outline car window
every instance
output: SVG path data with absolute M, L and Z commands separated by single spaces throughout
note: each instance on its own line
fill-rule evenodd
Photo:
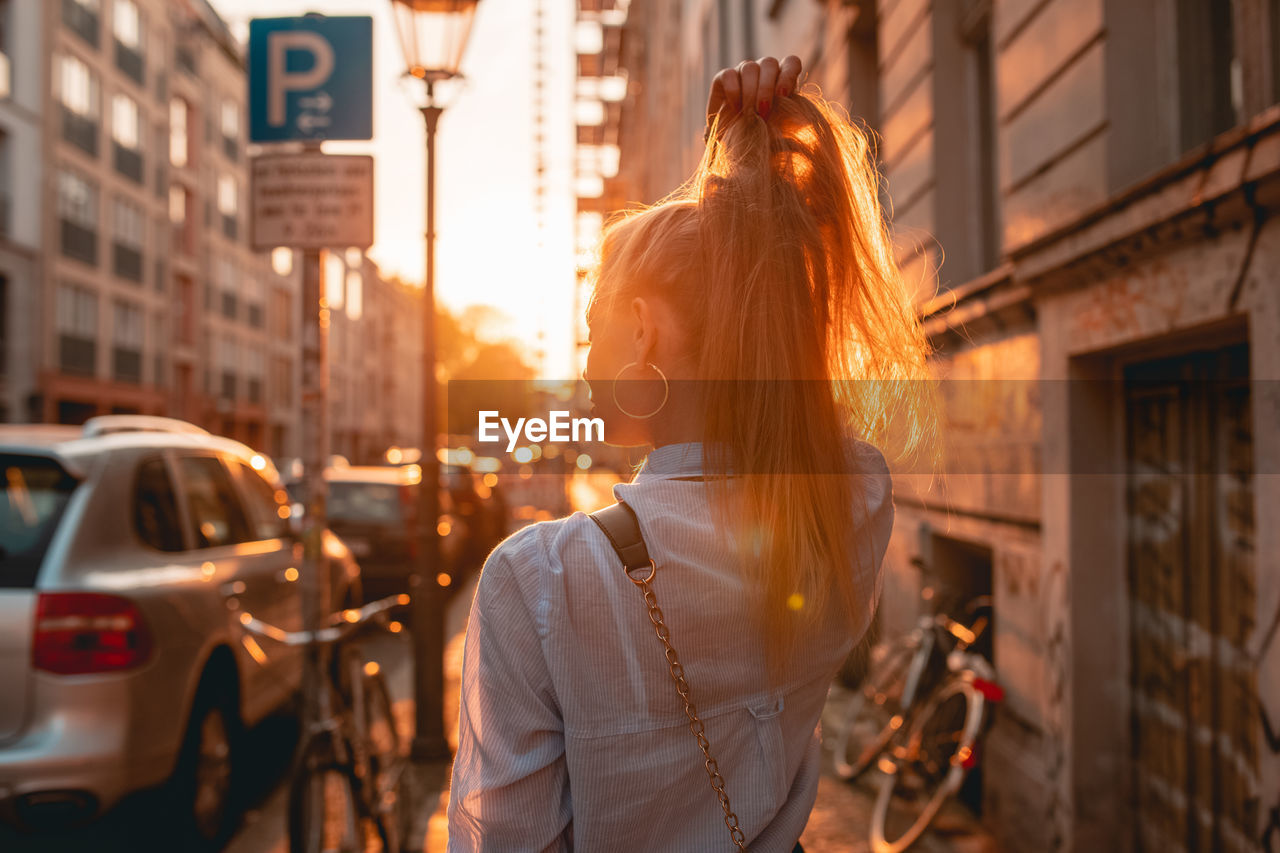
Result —
M 247 507 L 257 539 L 272 539 L 287 536 L 289 532 L 287 515 L 281 516 L 282 507 L 287 512 L 288 500 L 287 495 L 278 492 L 252 467 L 241 462 L 236 462 L 245 493 Z
M 245 512 L 231 482 L 229 474 L 218 458 L 205 456 L 184 456 L 179 459 L 179 468 L 182 478 L 182 487 L 188 504 L 193 540 L 197 548 L 215 547 L 249 541 L 253 538 Z
M 146 544 L 160 551 L 173 552 L 184 550 L 184 545 L 175 491 L 168 469 L 163 459 L 157 457 L 142 461 L 138 467 L 135 482 L 133 511 L 135 528 L 141 540 Z
M 77 483 L 56 461 L 42 457 L 0 453 L 0 531 L 0 588 L 29 588 L 33 586 L 45 553 Z
M 330 521 L 347 522 L 400 524 L 405 520 L 406 504 L 401 498 L 400 487 L 391 484 L 355 482 L 329 482 L 328 487 L 327 516 Z

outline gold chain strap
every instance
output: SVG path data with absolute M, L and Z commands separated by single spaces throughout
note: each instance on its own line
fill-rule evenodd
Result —
M 705 758 L 704 766 L 713 789 L 725 814 L 724 821 L 734 844 L 740 851 L 746 851 L 745 838 L 725 790 L 725 780 L 719 771 L 717 762 L 711 755 L 709 742 L 705 734 L 705 728 L 691 699 L 691 692 L 676 652 L 670 642 L 670 633 L 650 583 L 656 573 L 656 564 L 650 559 L 650 570 L 647 577 L 641 578 L 634 576 L 628 571 L 628 577 L 642 591 L 651 623 L 664 647 L 671 677 L 682 700 L 689 725 Z

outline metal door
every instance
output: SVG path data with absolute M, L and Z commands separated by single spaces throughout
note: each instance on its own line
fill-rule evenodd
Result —
M 1247 349 L 1244 345 L 1131 366 L 1125 370 L 1128 473 L 1128 560 L 1136 848 L 1141 851 L 1245 851 L 1258 849 L 1251 830 L 1256 824 L 1258 726 L 1255 665 L 1245 652 L 1255 610 L 1253 462 Z

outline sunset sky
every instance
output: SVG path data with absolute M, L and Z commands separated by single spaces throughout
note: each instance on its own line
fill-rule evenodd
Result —
M 574 273 L 572 169 L 573 3 L 546 1 L 548 185 L 546 228 L 540 242 L 533 211 L 534 157 L 531 140 L 532 52 L 532 2 L 525 0 L 481 0 L 463 66 L 466 85 L 452 96 L 442 119 L 437 144 L 438 166 L 437 199 L 437 299 L 453 309 L 479 303 L 496 306 L 510 322 L 490 333 L 518 338 L 532 356 L 541 342 L 546 354 L 538 373 L 545 378 L 563 378 L 572 374 Z M 210 0 L 239 38 L 246 39 L 249 19 L 313 13 L 374 16 L 374 138 L 371 142 L 325 143 L 325 150 L 334 153 L 372 153 L 376 159 L 376 242 L 369 253 L 384 271 L 420 283 L 424 264 L 424 131 L 409 85 L 399 78 L 405 66 L 393 23 L 390 0 Z

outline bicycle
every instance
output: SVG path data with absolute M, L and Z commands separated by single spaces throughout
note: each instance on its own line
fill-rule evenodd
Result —
M 285 645 L 306 647 L 320 654 L 317 712 L 306 722 L 290 775 L 288 795 L 289 853 L 364 853 L 376 839 L 383 853 L 406 853 L 411 820 L 406 761 L 384 676 L 375 662 L 363 662 L 348 641 L 375 620 L 385 621 L 387 612 L 408 602 L 407 594 L 377 600 L 359 609 L 332 614 L 327 625 L 315 631 L 286 631 L 244 613 L 240 621 L 248 633 Z
M 981 611 L 990 607 L 990 597 L 975 598 L 966 608 L 969 624 L 957 621 L 942 613 L 922 616 L 912 631 L 872 650 L 867 672 L 850 701 L 841 725 L 836 725 L 832 738 L 833 768 L 837 776 L 846 781 L 856 780 L 872 766 L 897 732 L 906 724 L 917 699 L 928 695 L 946 676 L 946 653 L 952 648 L 969 648 L 984 632 L 989 620 Z M 925 600 L 932 598 L 932 589 L 923 592 Z
M 987 703 L 1002 698 L 990 663 L 971 649 L 988 626 L 989 597 L 976 598 L 967 605 L 965 623 L 940 612 L 920 619 L 912 631 L 873 651 L 868 670 L 833 735 L 834 768 L 838 776 L 852 782 L 876 765 L 882 772 L 871 827 L 871 845 L 875 853 L 901 853 L 918 839 L 947 799 L 959 789 L 968 770 L 976 764 L 976 744 L 987 722 Z M 932 599 L 932 590 L 925 590 L 924 599 Z
M 967 773 L 978 763 L 978 742 L 989 722 L 988 704 L 1003 700 L 1003 692 L 996 682 L 995 670 L 985 658 L 965 648 L 956 648 L 945 657 L 948 674 L 909 716 L 908 724 L 895 730 L 877 763 L 882 775 L 872 816 L 870 842 L 873 853 L 900 853 L 910 847 L 931 823 L 946 800 L 959 790 Z

